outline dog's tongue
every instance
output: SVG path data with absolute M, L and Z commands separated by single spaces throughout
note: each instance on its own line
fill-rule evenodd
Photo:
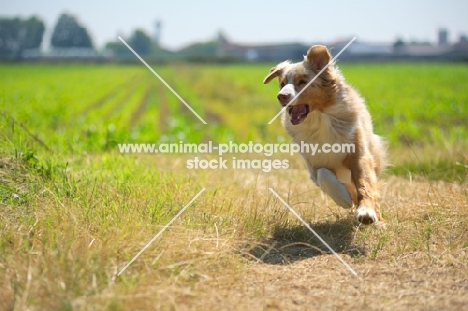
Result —
M 295 105 L 289 108 L 289 114 L 291 121 L 292 125 L 296 125 L 302 122 L 306 118 L 309 111 L 308 106 L 305 104 L 301 104 L 299 105 Z

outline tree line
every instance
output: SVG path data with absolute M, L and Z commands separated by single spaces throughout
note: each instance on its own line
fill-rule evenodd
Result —
M 40 48 L 43 42 L 45 27 L 44 22 L 35 16 L 26 19 L 18 18 L 0 18 L 0 58 L 7 59 L 17 59 L 21 58 L 23 51 L 30 49 L 36 49 Z M 61 14 L 53 30 L 49 45 L 53 48 L 83 48 L 94 49 L 94 45 L 88 30 L 84 26 L 80 24 L 75 16 L 68 14 Z M 134 50 L 143 55 L 151 53 L 153 43 L 148 35 L 142 29 L 136 29 L 128 40 Z M 105 47 L 111 50 L 116 54 L 127 53 L 128 49 L 119 42 L 108 42 Z

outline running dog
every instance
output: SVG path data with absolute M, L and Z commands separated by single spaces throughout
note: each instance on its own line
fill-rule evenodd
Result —
M 356 217 L 359 222 L 366 225 L 383 221 L 378 204 L 379 192 L 378 177 L 386 164 L 386 147 L 382 139 L 373 132 L 372 120 L 364 100 L 355 89 L 348 84 L 335 64 L 331 62 L 331 56 L 326 46 L 316 45 L 310 48 L 302 62 L 295 63 L 285 61 L 272 68 L 262 83 L 266 84 L 278 77 L 279 86 L 278 101 L 282 107 L 287 107 L 282 115 L 282 123 L 288 133 L 296 144 L 307 144 L 351 146 L 350 150 L 334 153 L 301 153 L 307 165 L 312 180 L 341 207 L 347 208 L 356 207 Z M 290 102 L 301 91 L 303 92 L 291 103 Z M 320 75 L 317 74 L 328 65 Z M 311 79 L 316 79 L 309 85 Z

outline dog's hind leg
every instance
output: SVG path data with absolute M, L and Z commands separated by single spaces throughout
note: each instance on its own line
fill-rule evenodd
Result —
M 344 208 L 350 208 L 353 206 L 353 202 L 352 197 L 350 193 L 343 183 L 338 180 L 334 173 L 329 170 L 325 168 L 321 168 L 317 170 L 317 185 L 328 195 L 334 200 L 336 204 Z

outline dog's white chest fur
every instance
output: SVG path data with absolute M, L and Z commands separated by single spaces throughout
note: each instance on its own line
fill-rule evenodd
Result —
M 283 124 L 295 143 L 299 144 L 303 143 L 308 144 L 313 144 L 317 146 L 315 154 L 305 152 L 301 153 L 309 168 L 326 168 L 334 170 L 337 174 L 339 179 L 344 179 L 348 180 L 350 175 L 343 165 L 343 161 L 352 147 L 355 128 L 350 124 L 339 119 L 328 113 L 323 113 L 318 111 L 314 111 L 309 114 L 304 122 L 298 125 L 291 124 L 286 113 L 283 116 L 282 120 Z M 335 152 L 339 149 L 339 152 Z

